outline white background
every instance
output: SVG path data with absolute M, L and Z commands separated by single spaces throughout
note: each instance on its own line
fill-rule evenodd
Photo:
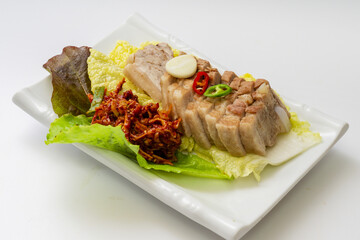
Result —
M 314 107 L 328 114 L 348 122 L 351 128 L 334 147 L 289 193 L 268 215 L 242 238 L 247 240 L 266 239 L 360 239 L 360 208 L 359 115 L 360 105 L 357 95 L 360 89 L 360 1 L 184 1 L 69 1 L 1 1 L 0 6 L 0 98 L 1 153 L 0 178 L 0 239 L 221 239 L 220 237 L 175 211 L 71 145 L 44 145 L 47 129 L 34 120 L 11 102 L 12 95 L 17 91 L 38 81 L 48 75 L 41 65 L 55 54 L 59 54 L 65 45 L 91 46 L 111 32 L 133 13 L 138 12 L 154 24 L 178 37 L 199 51 L 239 74 L 250 72 L 255 76 L 268 79 L 279 93 L 287 97 Z

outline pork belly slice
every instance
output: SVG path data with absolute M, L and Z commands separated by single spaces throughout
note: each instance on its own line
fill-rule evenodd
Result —
M 186 120 L 185 113 L 186 110 L 189 103 L 193 101 L 193 99 L 194 93 L 192 88 L 193 80 L 184 80 L 180 86 L 174 90 L 172 98 L 172 101 L 175 107 L 176 112 L 179 117 L 181 117 L 182 121 L 181 120 L 182 125 L 185 135 L 189 137 L 191 136 L 191 132 L 190 127 Z
M 204 127 L 205 133 L 210 142 L 211 143 L 213 144 L 214 143 L 210 135 L 210 134 L 206 120 L 206 116 L 211 112 L 214 107 L 215 100 L 211 99 L 208 99 L 204 97 L 200 99 L 196 102 L 198 114 L 202 123 Z
M 280 99 L 273 89 L 272 89 L 267 81 L 262 79 L 258 80 L 265 81 L 256 90 L 252 95 L 255 100 L 264 102 L 268 110 L 270 109 L 271 116 L 274 120 L 276 118 L 279 120 L 276 122 L 280 123 L 280 133 L 284 132 L 288 132 L 290 129 L 290 122 L 289 120 L 291 116 L 283 102 Z M 283 117 L 279 117 L 280 112 L 282 112 Z
M 226 150 L 226 148 L 224 144 L 221 140 L 216 126 L 217 122 L 223 117 L 226 112 L 226 109 L 229 104 L 233 103 L 234 99 L 237 96 L 233 93 L 232 93 L 223 98 L 218 98 L 215 100 L 209 100 L 211 101 L 215 101 L 215 103 L 213 109 L 205 115 L 205 120 L 210 138 L 215 145 L 220 149 L 222 150 Z M 224 78 L 224 74 L 221 78 L 221 83 L 225 79 L 226 80 L 226 84 L 230 85 L 232 81 L 236 76 L 233 72 L 227 71 L 226 70 L 225 78 Z
M 161 101 L 162 99 L 161 91 L 160 80 L 166 71 L 165 66 L 166 62 L 172 58 L 173 58 L 173 53 L 169 45 L 165 43 L 160 43 L 156 45 L 150 45 L 146 46 L 143 50 L 139 50 L 135 53 L 129 56 L 127 60 L 127 64 L 124 69 L 124 75 L 138 87 L 143 90 L 152 98 L 157 101 Z
M 192 136 L 195 140 L 197 144 L 206 149 L 208 149 L 212 146 L 207 136 L 203 125 L 198 113 L 197 108 L 197 102 L 190 102 L 187 107 L 186 111 L 185 112 L 185 117 L 186 121 L 190 128 Z
M 171 108 L 170 116 L 173 120 L 178 118 L 179 116 L 177 112 L 175 104 L 173 99 L 174 93 L 180 86 L 178 82 L 174 82 L 174 83 L 170 85 L 167 89 L 167 100 L 170 110 Z
M 169 90 L 170 85 L 171 85 L 176 82 L 180 85 L 183 85 L 184 80 L 192 80 L 192 81 L 191 85 L 196 76 L 196 74 L 195 74 L 191 77 L 187 79 L 180 79 L 176 78 L 169 74 L 169 73 L 165 72 L 161 78 L 160 80 L 161 94 L 161 101 L 163 105 L 163 108 L 168 109 L 169 109 L 170 105 L 174 105 L 174 103 L 172 100 L 172 96 L 169 96 L 170 91 Z M 196 58 L 198 67 L 198 70 L 203 70 L 207 69 L 207 70 L 211 71 L 211 73 L 209 77 L 210 78 L 210 82 L 220 82 L 221 75 L 218 73 L 217 69 L 211 67 L 209 62 L 205 60 L 198 58 Z M 170 92 L 173 92 L 173 88 L 172 91 Z M 191 87 L 192 89 L 192 84 Z M 171 101 L 168 100 L 170 99 Z M 175 114 L 178 115 L 180 114 Z
M 275 106 L 271 106 L 270 107 L 271 103 L 265 103 L 267 102 L 256 101 L 255 103 L 246 109 L 246 116 L 243 118 L 246 119 L 248 118 L 252 120 L 249 122 L 257 131 L 265 147 L 274 145 L 276 141 L 276 137 L 282 130 L 282 125 L 274 109 Z M 261 155 L 266 154 L 263 151 Z M 242 120 L 240 124 L 243 124 Z
M 241 141 L 246 151 L 246 152 L 250 152 L 261 155 L 265 155 L 266 149 L 266 147 L 264 142 L 258 131 L 260 125 L 258 121 L 257 116 L 256 114 L 246 114 L 246 116 L 241 120 L 239 130 Z
M 228 100 L 231 99 L 231 104 L 227 105 L 225 113 L 216 124 L 217 131 L 220 139 L 228 152 L 234 156 L 245 156 L 246 152 L 242 143 L 241 140 L 239 126 L 240 128 L 240 122 L 241 118 L 245 116 L 245 110 L 249 105 L 253 103 L 253 100 L 251 94 L 245 94 L 240 96 L 236 96 L 236 94 L 232 94 L 237 97 L 233 101 L 234 97 L 228 97 Z
M 264 79 L 257 79 L 254 85 L 254 86 L 257 91 L 254 93 L 256 98 L 256 94 L 262 93 L 262 89 L 266 90 L 265 89 L 266 84 L 267 85 L 269 86 L 273 96 L 276 100 L 277 104 L 283 109 L 288 117 L 289 119 L 291 116 L 289 112 L 288 112 L 286 107 L 280 98 L 276 93 L 271 87 L 268 81 Z M 262 96 L 260 95 L 259 95 L 260 97 Z
M 232 155 L 237 157 L 246 155 L 246 152 L 241 141 L 239 129 L 240 121 L 240 117 L 236 115 L 230 114 L 223 116 L 216 124 L 216 128 L 220 139 L 223 144 L 228 152 Z
M 219 136 L 216 126 L 216 124 L 225 113 L 227 105 L 231 103 L 223 98 L 222 100 L 215 103 L 214 108 L 211 112 L 206 115 L 205 119 L 209 133 L 210 136 L 214 143 L 218 148 L 222 150 L 226 150 L 225 146 L 224 145 Z
M 264 83 L 256 91 L 256 93 L 260 93 L 260 96 L 256 96 L 255 104 L 254 104 L 248 108 L 255 107 L 262 105 L 264 106 L 259 109 L 259 113 L 255 108 L 255 111 L 251 109 L 246 109 L 246 112 L 251 112 L 251 111 L 255 112 L 258 116 L 258 121 L 261 122 L 261 130 L 259 132 L 263 139 L 266 146 L 272 146 L 276 143 L 276 138 L 279 133 L 286 132 L 287 130 L 286 126 L 283 123 L 277 113 L 276 108 L 281 108 L 286 112 L 287 112 L 286 108 L 283 108 L 279 105 L 278 101 L 272 90 L 268 84 Z
M 267 83 L 263 83 L 252 95 L 255 101 L 253 104 L 246 108 L 246 113 L 245 117 L 241 120 L 240 125 L 240 132 L 241 140 L 247 152 L 252 152 L 261 155 L 265 155 L 267 145 L 268 146 L 272 146 L 276 143 L 276 138 L 279 133 L 287 131 L 284 125 L 275 110 L 276 107 L 281 107 L 278 103 L 277 98 L 273 95 L 273 91 Z M 284 111 L 288 111 L 285 108 Z
M 163 109 L 170 109 L 169 96 L 169 86 L 175 82 L 176 78 L 165 72 L 160 81 L 161 91 L 161 96 L 162 94 L 161 100 Z

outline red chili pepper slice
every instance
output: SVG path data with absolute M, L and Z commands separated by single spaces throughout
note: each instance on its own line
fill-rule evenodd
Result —
M 209 81 L 209 77 L 207 73 L 205 72 L 198 72 L 196 77 L 193 83 L 193 90 L 198 94 L 202 96 L 208 87 Z

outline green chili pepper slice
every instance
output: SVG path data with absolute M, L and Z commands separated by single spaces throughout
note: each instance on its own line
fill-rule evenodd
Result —
M 219 84 L 212 86 L 207 89 L 203 95 L 207 97 L 211 97 L 212 98 L 225 96 L 231 93 L 232 89 L 231 87 L 225 84 Z

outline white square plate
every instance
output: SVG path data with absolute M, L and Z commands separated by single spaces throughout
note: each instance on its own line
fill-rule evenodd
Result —
M 337 120 L 310 107 L 285 99 L 290 108 L 298 114 L 299 118 L 310 122 L 313 131 L 320 133 L 323 139 L 321 143 L 283 165 L 278 167 L 267 167 L 262 173 L 262 179 L 260 183 L 256 182 L 253 177 L 242 178 L 232 181 L 197 178 L 181 175 L 150 171 L 140 168 L 136 163 L 117 153 L 95 147 L 82 144 L 74 144 L 74 145 L 160 200 L 193 220 L 206 227 L 223 237 L 229 239 L 237 239 L 241 237 L 248 231 L 278 203 L 285 195 L 328 151 L 344 134 L 348 128 L 348 124 L 342 121 Z M 173 47 L 209 60 L 202 54 L 193 49 L 178 39 L 156 28 L 136 13 L 110 35 L 93 47 L 98 50 L 105 53 L 109 53 L 115 45 L 117 40 L 126 40 L 135 45 L 139 45 L 141 42 L 151 40 L 167 42 Z M 50 76 L 36 84 L 22 90 L 14 95 L 13 102 L 44 125 L 49 126 L 56 116 L 52 109 L 51 102 L 52 85 Z M 224 68 L 210 60 L 221 72 Z

